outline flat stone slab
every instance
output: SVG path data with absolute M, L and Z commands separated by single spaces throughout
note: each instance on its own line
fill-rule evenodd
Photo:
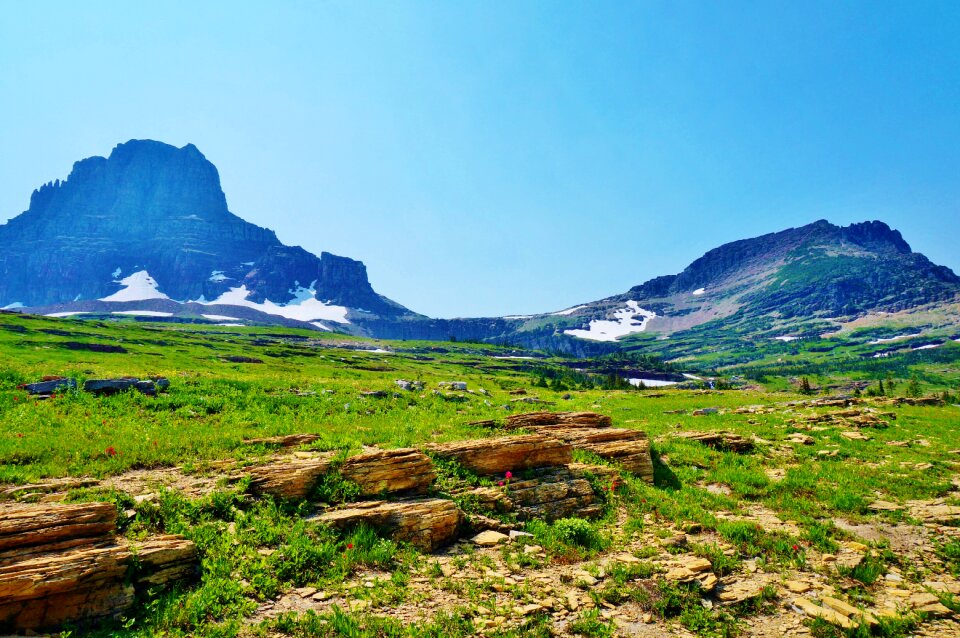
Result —
M 504 475 L 508 471 L 515 472 L 527 469 L 568 465 L 572 460 L 572 446 L 557 439 L 537 434 L 532 434 L 485 439 L 476 439 L 429 446 L 425 449 L 439 457 L 456 461 L 468 469 L 480 475 Z
M 396 540 L 410 543 L 426 551 L 432 551 L 455 540 L 462 520 L 462 513 L 454 502 L 444 499 L 429 498 L 397 501 L 374 501 L 355 503 L 345 507 L 322 513 L 311 520 L 328 524 L 340 529 L 344 529 L 363 523 L 370 525 L 386 533 Z

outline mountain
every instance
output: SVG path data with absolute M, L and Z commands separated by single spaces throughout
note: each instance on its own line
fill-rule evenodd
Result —
M 325 327 L 347 326 L 353 316 L 387 318 L 417 316 L 402 306 L 374 292 L 362 262 L 324 252 L 318 257 L 303 249 L 283 245 L 272 231 L 247 222 L 229 212 L 216 167 L 191 143 L 181 148 L 150 140 L 135 140 L 116 146 L 108 157 L 92 157 L 75 163 L 68 179 L 47 184 L 32 193 L 28 210 L 0 227 L 0 307 L 27 307 L 58 311 L 110 312 L 115 306 L 131 312 L 217 314 L 214 309 L 230 305 L 249 317 L 279 316 L 296 323 L 322 322 Z
M 380 322 L 375 331 L 384 336 L 411 338 L 467 338 L 551 350 L 579 356 L 595 355 L 622 349 L 638 349 L 671 357 L 715 351 L 715 342 L 722 339 L 743 342 L 751 339 L 788 341 L 838 330 L 856 321 L 933 308 L 946 309 L 949 324 L 960 324 L 956 309 L 960 299 L 960 276 L 913 251 L 898 231 L 877 220 L 840 227 L 821 220 L 805 226 L 726 244 L 706 253 L 678 274 L 656 277 L 621 294 L 551 313 L 511 318 Z
M 215 168 L 193 144 L 178 148 L 155 141 L 135 140 L 117 146 L 107 158 L 93 157 L 77 162 L 66 181 L 54 181 L 33 192 L 28 210 L 0 227 L 0 306 L 59 316 L 132 315 L 157 320 L 227 323 L 273 323 L 393 339 L 460 340 L 480 341 L 587 356 L 632 349 L 669 358 L 700 357 L 723 350 L 763 349 L 763 344 L 784 344 L 860 326 L 902 321 L 960 327 L 960 277 L 913 251 L 900 234 L 878 220 L 841 227 L 822 220 L 802 227 L 729 243 L 703 254 L 679 274 L 656 277 L 621 294 L 554 312 L 525 316 L 440 320 L 417 314 L 373 291 L 361 262 L 323 252 L 320 256 L 281 243 L 273 232 L 245 221 L 230 212 Z

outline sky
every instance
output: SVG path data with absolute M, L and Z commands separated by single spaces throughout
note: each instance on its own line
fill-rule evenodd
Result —
M 563 2 L 281 2 L 21 2 L 0 0 L 0 223 L 26 210 L 34 187 L 67 176 L 74 160 L 102 154 L 128 139 L 156 139 L 180 146 L 193 142 L 218 168 L 231 212 L 276 232 L 283 242 L 363 260 L 375 290 L 416 311 L 438 317 L 542 313 L 620 293 L 655 276 L 674 273 L 721 243 L 827 219 L 840 225 L 877 218 L 900 230 L 914 249 L 960 273 L 960 3 L 950 1 Z

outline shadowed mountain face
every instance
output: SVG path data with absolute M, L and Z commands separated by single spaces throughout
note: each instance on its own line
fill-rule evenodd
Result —
M 300 248 L 284 246 L 272 231 L 247 222 L 229 212 L 216 168 L 192 144 L 179 149 L 156 141 L 133 141 L 117 146 L 108 158 L 94 157 L 75 163 L 68 180 L 49 183 L 33 193 L 28 210 L 0 228 L 0 305 L 50 306 L 67 302 L 107 298 L 123 288 L 122 279 L 139 272 L 147 272 L 163 295 L 174 300 L 214 300 L 230 290 L 244 286 L 248 301 L 284 304 L 305 291 L 322 302 L 386 316 L 409 314 L 407 310 L 373 291 L 362 262 L 325 253 L 318 257 Z

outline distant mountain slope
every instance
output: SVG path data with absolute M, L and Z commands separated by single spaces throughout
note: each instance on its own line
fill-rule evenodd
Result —
M 580 355 L 637 347 L 639 342 L 685 335 L 695 328 L 730 329 L 741 339 L 759 335 L 790 340 L 791 331 L 801 327 L 829 331 L 872 313 L 891 313 L 940 305 L 951 308 L 960 298 L 960 278 L 948 268 L 934 264 L 921 254 L 914 253 L 899 233 L 878 220 L 840 227 L 821 220 L 805 226 L 726 244 L 706 253 L 677 275 L 659 276 L 616 296 L 582 304 L 558 312 L 501 320 L 455 320 L 431 327 L 437 335 L 475 332 L 482 326 L 490 330 L 484 340 L 555 350 Z M 669 356 L 672 350 L 669 342 L 651 349 Z M 710 330 L 700 329 L 695 333 L 701 341 L 709 339 Z M 393 332 L 392 326 L 381 326 L 382 332 Z
M 116 302 L 163 299 L 242 306 L 304 322 L 315 320 L 347 324 L 351 315 L 392 318 L 414 314 L 372 290 L 363 263 L 324 252 L 318 257 L 298 247 L 284 246 L 272 231 L 247 222 L 229 212 L 217 170 L 193 144 L 180 148 L 149 140 L 135 140 L 117 146 L 108 158 L 94 157 L 77 162 L 67 179 L 44 185 L 32 194 L 29 209 L 0 227 L 0 306 L 57 308 L 66 313 L 74 302 Z M 106 312 L 108 306 L 94 306 Z

